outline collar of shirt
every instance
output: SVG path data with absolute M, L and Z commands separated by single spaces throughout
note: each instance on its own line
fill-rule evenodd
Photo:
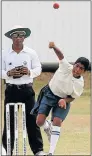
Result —
M 19 52 L 28 52 L 26 50 L 26 46 L 24 45 L 23 44 L 23 49 Z M 10 49 L 9 48 L 9 53 L 16 52 L 12 49 L 12 45 Z

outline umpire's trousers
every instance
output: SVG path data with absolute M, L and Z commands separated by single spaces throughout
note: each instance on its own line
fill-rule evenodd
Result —
M 31 84 L 17 85 L 6 84 L 5 94 L 4 109 L 4 128 L 3 132 L 2 141 L 3 145 L 7 152 L 7 145 L 6 147 L 7 142 L 6 129 L 6 104 L 9 103 L 13 102 L 14 103 L 20 102 L 25 103 L 26 115 L 26 125 L 28 137 L 28 139 L 30 147 L 34 154 L 36 154 L 38 152 L 43 150 L 43 142 L 41 134 L 40 129 L 36 124 L 36 117 L 30 114 L 30 112 L 34 105 L 35 101 L 35 93 L 33 89 Z M 14 106 L 11 106 L 10 109 L 10 128 L 11 144 L 11 153 L 12 153 L 14 146 Z

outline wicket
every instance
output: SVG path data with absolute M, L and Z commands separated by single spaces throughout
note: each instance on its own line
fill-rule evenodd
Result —
M 14 108 L 14 125 L 15 129 L 14 127 L 15 139 L 15 147 L 14 145 L 15 149 L 15 155 L 19 155 L 18 146 L 18 106 L 21 105 L 22 107 L 22 124 L 23 138 L 23 155 L 26 155 L 26 117 L 25 108 L 25 104 L 23 103 L 7 103 L 6 108 L 6 125 L 7 139 L 7 154 L 8 156 L 11 155 L 11 144 L 10 129 L 10 106 L 12 106 L 13 104 Z

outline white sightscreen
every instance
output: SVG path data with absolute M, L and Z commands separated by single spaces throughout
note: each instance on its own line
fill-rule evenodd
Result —
M 22 25 L 22 26 L 30 28 L 32 32 L 31 36 L 27 39 L 25 40 L 25 44 L 30 47 L 36 50 L 38 54 L 41 61 L 42 62 L 56 62 L 57 58 L 53 51 L 48 48 L 48 45 L 49 41 L 54 41 L 58 47 L 62 50 L 66 57 L 69 61 L 75 61 L 78 57 L 82 56 L 86 57 L 90 59 L 90 2 L 86 1 L 58 1 L 60 8 L 56 10 L 57 9 L 53 9 L 53 1 L 2 1 L 2 49 L 6 49 L 10 47 L 11 45 L 11 40 L 5 37 L 4 33 L 11 29 L 14 25 Z

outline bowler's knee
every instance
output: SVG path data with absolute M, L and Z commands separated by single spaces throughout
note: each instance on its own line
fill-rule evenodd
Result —
M 53 120 L 53 125 L 55 126 L 59 126 L 60 127 L 63 121 L 59 118 L 58 117 L 54 117 Z
M 39 127 L 43 126 L 44 122 L 45 122 L 46 116 L 42 114 L 38 114 L 36 121 L 36 123 Z

